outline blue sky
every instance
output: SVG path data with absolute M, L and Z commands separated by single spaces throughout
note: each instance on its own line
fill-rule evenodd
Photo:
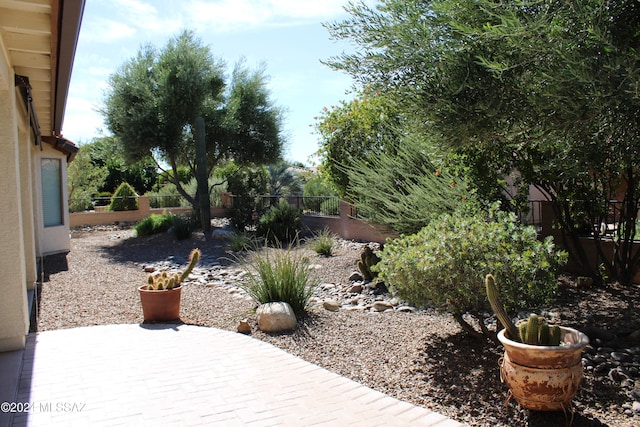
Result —
M 160 49 L 172 38 L 185 29 L 192 29 L 203 42 L 210 47 L 212 54 L 226 62 L 228 74 L 242 57 L 252 70 L 265 63 L 272 98 L 276 105 L 285 108 L 284 134 L 287 141 L 286 159 L 311 164 L 309 158 L 318 148 L 318 138 L 310 127 L 324 106 L 336 105 L 339 101 L 352 98 L 350 77 L 325 66 L 319 61 L 352 49 L 347 43 L 332 41 L 322 23 L 340 20 L 346 17 L 343 7 L 347 0 L 87 0 L 70 85 L 63 127 L 63 136 L 77 143 L 88 142 L 95 137 L 109 135 L 101 116 L 96 110 L 103 104 L 107 78 L 126 61 L 135 56 L 140 47 L 148 43 Z

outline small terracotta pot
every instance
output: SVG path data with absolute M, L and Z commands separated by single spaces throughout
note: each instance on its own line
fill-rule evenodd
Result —
M 180 315 L 180 302 L 182 285 L 169 290 L 151 290 L 147 289 L 147 285 L 143 285 L 138 288 L 143 312 L 144 321 L 169 321 L 179 319 Z
M 505 336 L 505 330 L 499 331 L 498 338 L 505 348 L 504 356 L 500 362 L 501 370 L 501 380 L 507 384 L 513 396 L 519 404 L 528 409 L 542 411 L 550 411 L 563 410 L 569 406 L 578 389 L 583 377 L 583 369 L 581 359 L 582 351 L 589 341 L 586 335 L 572 328 L 561 327 L 561 346 L 540 346 L 525 344 L 511 340 Z

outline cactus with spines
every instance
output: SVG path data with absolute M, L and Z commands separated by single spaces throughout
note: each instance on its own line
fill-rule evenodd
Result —
M 506 334 L 509 339 L 517 341 L 520 336 L 518 329 L 506 312 L 500 299 L 497 287 L 493 275 L 487 273 L 485 280 L 486 293 L 492 308 L 498 319 L 506 330 Z
M 147 290 L 170 290 L 180 285 L 189 275 L 200 259 L 201 253 L 199 249 L 193 249 L 190 254 L 188 266 L 183 272 L 170 274 L 165 270 L 159 273 L 147 275 Z
M 526 344 L 548 346 L 556 346 L 560 345 L 561 335 L 561 331 L 559 326 L 552 325 L 548 325 L 547 320 L 532 313 L 529 317 L 527 321 L 523 322 L 519 325 L 519 332 L 521 341 Z
M 358 269 L 362 275 L 365 280 L 370 282 L 377 277 L 378 273 L 371 270 L 371 267 L 375 265 L 380 262 L 380 258 L 374 253 L 370 246 L 366 245 L 361 254 L 360 259 L 357 264 Z

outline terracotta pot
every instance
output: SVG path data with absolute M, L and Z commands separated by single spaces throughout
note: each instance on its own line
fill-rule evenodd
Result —
M 169 321 L 179 319 L 180 315 L 180 302 L 182 285 L 169 290 L 148 290 L 146 284 L 138 288 L 143 311 L 144 321 Z
M 577 392 L 583 377 L 583 369 L 581 359 L 582 351 L 589 341 L 586 335 L 572 328 L 561 327 L 561 346 L 540 346 L 525 344 L 511 340 L 505 336 L 505 330 L 499 331 L 498 338 L 505 348 L 504 356 L 500 362 L 501 370 L 501 380 L 507 383 L 512 395 L 520 405 L 531 410 L 548 411 L 563 410 L 569 406 L 571 401 Z

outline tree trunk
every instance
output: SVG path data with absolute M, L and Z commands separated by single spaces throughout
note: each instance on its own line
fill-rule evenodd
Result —
M 205 125 L 203 117 L 197 117 L 195 123 L 196 164 L 197 197 L 199 208 L 199 217 L 202 229 L 205 232 L 209 231 L 211 227 L 210 201 L 208 187 L 208 173 L 206 163 Z

